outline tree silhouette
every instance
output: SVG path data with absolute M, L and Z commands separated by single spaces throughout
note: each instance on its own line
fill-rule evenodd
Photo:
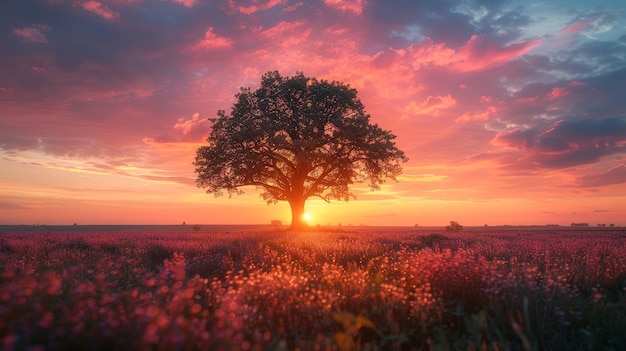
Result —
M 305 201 L 311 197 L 318 197 L 328 202 L 333 199 L 347 201 L 354 196 L 349 188 L 350 184 L 368 181 L 371 190 L 377 190 L 387 177 L 393 181 L 401 172 L 400 163 L 408 161 L 405 154 L 394 145 L 395 135 L 371 123 L 362 103 L 357 97 L 357 91 L 345 84 L 306 77 L 301 72 L 291 77 L 283 77 L 276 71 L 263 74 L 260 87 L 254 91 L 249 88 L 241 88 L 229 115 L 220 110 L 207 140 L 208 145 L 198 148 L 194 164 L 197 175 L 196 185 L 219 197 L 226 191 L 230 195 L 243 193 L 241 187 L 254 186 L 262 190 L 261 197 L 268 203 L 283 201 L 289 202 L 292 213 L 291 229 L 304 229 L 307 225 L 303 218 Z
M 445 227 L 446 231 L 459 231 L 463 229 L 463 226 L 457 222 L 455 221 L 450 221 L 450 224 Z

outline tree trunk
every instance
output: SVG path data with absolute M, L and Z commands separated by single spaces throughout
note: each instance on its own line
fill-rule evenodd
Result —
M 299 198 L 292 198 L 288 200 L 291 208 L 292 214 L 291 230 L 307 230 L 308 224 L 304 218 L 304 207 L 306 198 L 302 198 L 298 197 Z

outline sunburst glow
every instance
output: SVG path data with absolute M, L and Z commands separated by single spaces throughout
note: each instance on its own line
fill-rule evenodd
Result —
M 310 223 L 312 219 L 312 215 L 309 213 L 304 213 L 303 215 L 303 219 L 308 223 Z

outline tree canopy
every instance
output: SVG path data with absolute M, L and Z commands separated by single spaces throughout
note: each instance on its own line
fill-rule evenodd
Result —
M 301 72 L 291 77 L 283 77 L 276 70 L 263 75 L 259 89 L 241 88 L 229 115 L 220 109 L 207 139 L 208 145 L 198 148 L 194 164 L 197 175 L 196 185 L 216 195 L 243 193 L 242 187 L 255 186 L 260 189 L 262 198 L 269 203 L 288 201 L 292 211 L 292 228 L 301 229 L 307 225 L 303 218 L 305 201 L 311 197 L 318 197 L 328 202 L 332 200 L 348 200 L 355 197 L 348 186 L 354 183 L 368 182 L 371 190 L 377 190 L 386 179 L 396 180 L 396 176 L 401 173 L 401 162 L 407 162 L 406 154 L 396 147 L 393 134 L 370 122 L 370 117 L 365 111 L 355 89 L 341 83 L 306 77 Z

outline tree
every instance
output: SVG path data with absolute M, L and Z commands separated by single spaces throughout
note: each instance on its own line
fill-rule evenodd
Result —
M 347 201 L 354 196 L 348 186 L 352 184 L 368 181 L 371 190 L 377 190 L 387 178 L 395 181 L 401 170 L 400 163 L 408 161 L 405 154 L 395 146 L 395 135 L 371 123 L 362 103 L 357 97 L 357 91 L 348 85 L 307 77 L 302 72 L 290 77 L 284 77 L 276 71 L 263 74 L 260 87 L 254 91 L 249 88 L 241 88 L 229 115 L 222 110 L 218 111 L 218 118 L 214 119 L 211 132 L 207 139 L 208 145 L 198 148 L 194 164 L 197 175 L 196 185 L 217 196 L 222 196 L 225 190 L 229 195 L 243 193 L 242 187 L 255 186 L 262 191 L 261 196 L 268 204 L 286 200 L 290 205 L 292 213 L 291 229 L 304 229 L 307 225 L 303 217 L 305 201 L 311 197 L 318 197 L 328 202 L 333 199 Z
M 459 231 L 463 229 L 463 226 L 457 222 L 455 221 L 450 221 L 450 224 L 445 227 L 446 231 Z

